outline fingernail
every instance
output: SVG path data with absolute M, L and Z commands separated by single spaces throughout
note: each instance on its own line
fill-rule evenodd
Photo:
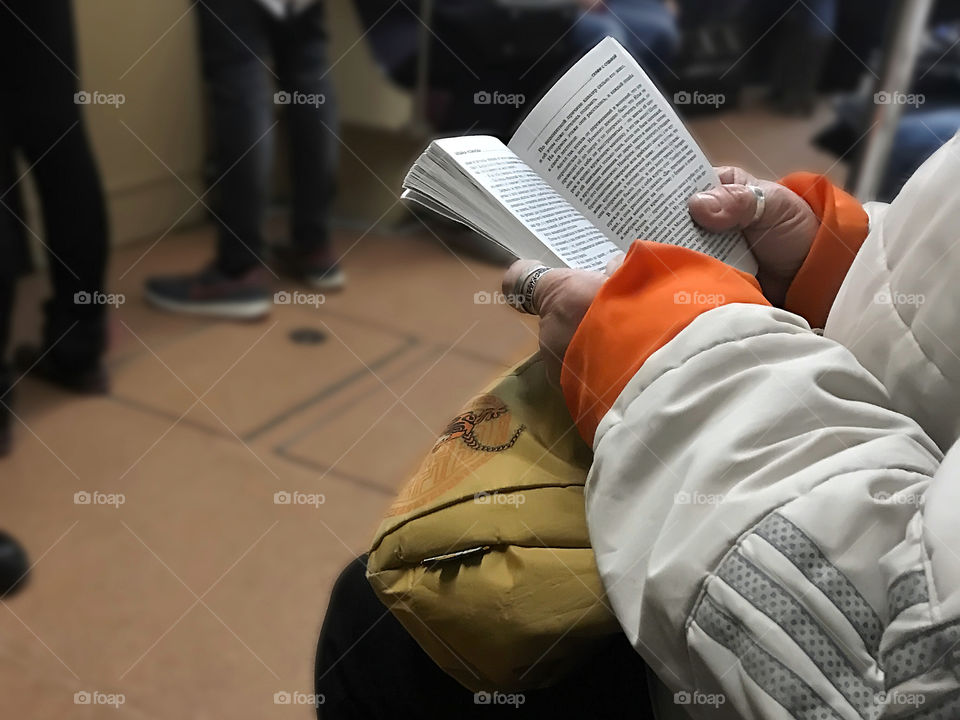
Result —
M 709 213 L 719 213 L 722 209 L 721 204 L 717 197 L 707 192 L 696 193 L 694 197 Z

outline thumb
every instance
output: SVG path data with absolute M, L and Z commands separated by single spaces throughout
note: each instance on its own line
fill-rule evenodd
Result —
M 751 248 L 759 240 L 765 237 L 770 229 L 778 228 L 785 232 L 811 212 L 805 201 L 785 186 L 765 180 L 756 180 L 750 184 L 759 187 L 764 196 L 765 206 L 762 216 L 756 219 L 757 195 L 749 185 L 737 183 L 719 186 L 693 196 L 688 203 L 691 218 L 699 225 L 710 232 L 723 232 L 734 229 L 743 229 Z
M 693 196 L 688 203 L 691 216 L 698 225 L 711 232 L 722 232 L 734 229 L 744 229 L 753 223 L 757 207 L 757 197 L 753 190 L 745 184 L 730 184 L 718 186 Z M 773 183 L 758 181 L 757 184 L 764 192 L 768 208 L 774 199 L 775 192 L 772 187 Z

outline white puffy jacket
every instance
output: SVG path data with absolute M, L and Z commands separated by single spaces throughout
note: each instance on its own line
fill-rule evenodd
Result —
M 960 449 L 943 456 L 960 434 L 960 201 L 960 140 L 954 139 L 924 165 L 889 208 L 870 207 L 870 233 L 845 279 L 821 337 L 799 315 L 766 305 L 748 279 L 727 276 L 713 287 L 707 279 L 717 269 L 688 251 L 638 243 L 590 309 L 567 354 L 563 382 L 568 403 L 596 454 L 587 485 L 587 522 L 607 596 L 628 637 L 659 679 L 658 716 L 802 720 L 895 718 L 957 720 L 960 716 L 960 496 Z M 670 308 L 685 291 L 697 290 L 720 299 L 700 308 Z M 639 331 L 621 324 L 632 306 Z

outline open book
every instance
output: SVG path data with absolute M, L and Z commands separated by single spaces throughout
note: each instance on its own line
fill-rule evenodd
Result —
M 464 224 L 521 258 L 537 259 L 547 266 L 603 270 L 610 257 L 639 239 L 670 243 L 706 253 L 751 274 L 758 268 L 740 231 L 716 234 L 699 229 L 689 216 L 687 201 L 693 194 L 720 184 L 717 175 L 677 115 L 637 63 L 617 41 L 608 37 L 595 46 L 555 84 L 521 124 L 508 146 L 490 136 L 466 136 L 434 140 L 406 174 L 403 197 L 427 207 L 441 215 Z

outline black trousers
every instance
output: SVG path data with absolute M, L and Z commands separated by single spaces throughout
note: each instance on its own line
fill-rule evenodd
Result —
M 8 0 L 0 6 L 0 385 L 6 357 L 16 278 L 25 270 L 25 222 L 20 195 L 21 179 L 14 163 L 14 152 L 19 151 L 29 168 L 39 194 L 53 293 L 45 308 L 44 343 L 54 345 L 50 357 L 65 367 L 84 369 L 98 362 L 105 348 L 105 307 L 101 304 L 75 302 L 76 293 L 102 293 L 107 253 L 107 222 L 101 181 L 89 146 L 80 106 L 74 100 L 79 89 L 71 0 Z
M 629 718 L 637 720 L 653 719 L 644 663 L 622 635 L 611 639 L 610 646 L 586 663 L 582 669 L 556 687 L 524 692 L 522 704 L 476 704 L 474 694 L 441 671 L 376 597 L 365 577 L 366 556 L 361 556 L 344 570 L 333 589 L 318 647 L 315 674 L 316 693 L 323 696 L 323 703 L 317 706 L 320 720 L 379 720 L 453 718 L 463 719 L 486 718 L 570 720 Z
M 278 110 L 285 109 L 290 145 L 289 154 L 292 177 L 292 244 L 306 252 L 325 249 L 328 244 L 328 221 L 339 142 L 336 136 L 336 111 L 326 55 L 327 40 L 324 24 L 324 3 L 318 2 L 293 17 L 278 19 L 255 0 L 203 0 L 199 7 L 201 51 L 205 79 L 210 91 L 214 139 L 216 207 L 219 236 L 217 264 L 227 274 L 238 274 L 258 265 L 263 248 L 262 228 L 269 195 Z

